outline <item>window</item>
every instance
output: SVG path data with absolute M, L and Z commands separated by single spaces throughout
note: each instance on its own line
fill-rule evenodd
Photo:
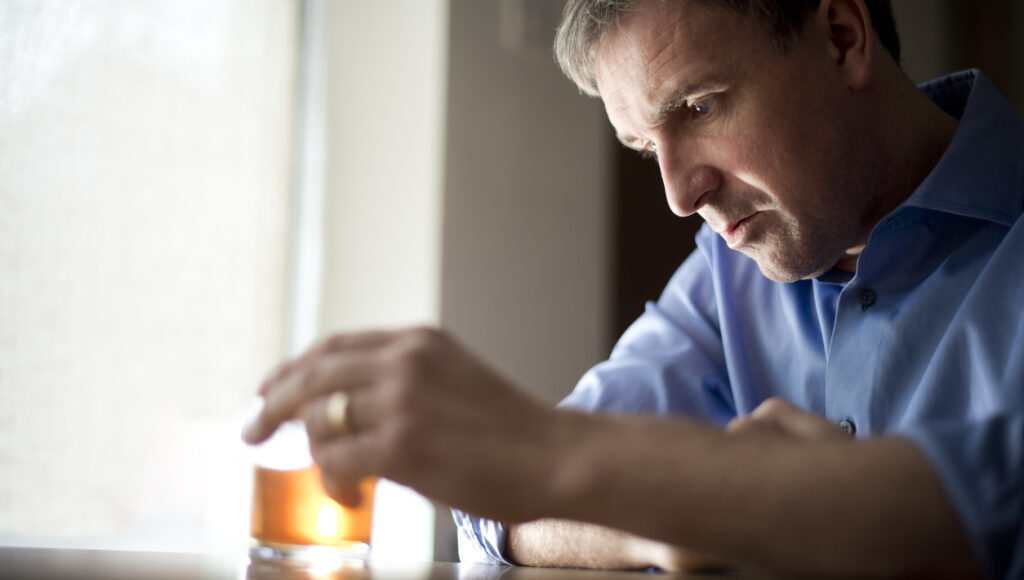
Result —
M 0 539 L 4 543 L 177 550 L 219 550 L 218 543 L 247 540 L 249 463 L 237 434 L 254 387 L 269 364 L 283 354 L 293 138 L 298 9 L 296 3 L 240 0 L 168 2 L 127 0 L 48 2 L 16 1 L 0 3 L 0 192 Z

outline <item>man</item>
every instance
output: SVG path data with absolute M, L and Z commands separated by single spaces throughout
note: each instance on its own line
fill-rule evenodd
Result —
M 609 360 L 588 373 L 560 409 L 549 409 L 508 383 L 442 331 L 417 329 L 336 336 L 276 371 L 260 388 L 267 405 L 243 436 L 256 443 L 292 416 L 304 419 L 329 492 L 345 504 L 359 501 L 353 482 L 370 473 L 392 478 L 459 509 L 463 553 L 521 564 L 674 569 L 707 563 L 859 576 L 1020 577 L 1024 574 L 1024 253 L 1024 126 L 979 72 L 953 76 L 918 91 L 901 72 L 887 3 L 844 0 L 810 2 L 651 0 L 618 3 L 572 0 L 560 33 L 559 60 L 583 90 L 600 96 L 623 144 L 657 158 L 672 211 L 705 218 L 696 252 L 683 264 L 660 299 L 623 336 Z

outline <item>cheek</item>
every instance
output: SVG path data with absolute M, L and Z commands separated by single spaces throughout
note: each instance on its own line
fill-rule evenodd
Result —
M 744 135 L 730 139 L 719 148 L 723 159 L 728 159 L 729 166 L 722 168 L 748 187 L 774 197 L 788 188 L 784 178 L 789 172 L 786 168 L 792 163 L 775 144 L 768 140 L 750 135 Z
M 736 162 L 733 172 L 736 177 L 752 187 L 765 193 L 782 206 L 789 206 L 792 211 L 801 211 L 798 206 L 817 205 L 816 201 L 826 196 L 835 184 L 834 179 L 836 172 L 841 170 L 835 158 L 836 144 L 825 139 L 826 135 L 833 134 L 830 127 L 810 127 L 801 123 L 770 122 L 758 126 L 752 123 L 744 134 L 730 141 L 729 147 Z

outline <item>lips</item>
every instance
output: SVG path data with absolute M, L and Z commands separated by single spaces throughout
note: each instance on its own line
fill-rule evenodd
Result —
M 750 233 L 750 223 L 762 212 L 755 212 L 747 216 L 731 223 L 720 233 L 723 238 L 731 249 L 736 249 L 740 247 L 744 244 Z

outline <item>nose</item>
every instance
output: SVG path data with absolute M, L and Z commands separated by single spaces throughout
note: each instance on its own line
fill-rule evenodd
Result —
M 722 178 L 719 171 L 707 164 L 695 160 L 689 152 L 659 144 L 658 161 L 668 203 L 673 213 L 681 217 L 692 215 L 708 202 L 710 197 L 721 185 Z

